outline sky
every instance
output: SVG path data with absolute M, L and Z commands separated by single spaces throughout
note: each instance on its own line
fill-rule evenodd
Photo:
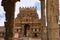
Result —
M 41 3 L 40 2 L 39 0 L 20 0 L 20 2 L 16 2 L 16 5 L 15 5 L 15 19 L 17 17 L 17 15 L 19 13 L 19 7 L 36 7 L 39 18 L 41 18 L 41 6 L 40 6 Z M 2 0 L 0 0 L 0 26 L 4 26 L 4 23 L 6 20 L 5 20 L 5 12 L 3 6 L 1 6 L 1 2 Z M 60 10 L 60 7 L 59 10 Z M 60 2 L 60 1 L 59 2 Z M 60 4 L 60 3 L 59 3 Z
M 0 26 L 3 26 L 4 25 L 5 17 L 5 13 L 3 7 L 1 5 L 1 1 L 3 0 L 0 0 Z

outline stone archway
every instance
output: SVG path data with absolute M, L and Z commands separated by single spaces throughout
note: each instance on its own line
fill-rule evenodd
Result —
M 13 37 L 14 11 L 15 11 L 15 3 L 20 0 L 2 0 L 2 5 L 4 8 L 5 11 L 6 11 L 6 20 L 7 22 L 5 22 L 6 33 L 5 33 L 5 40 L 12 40 Z M 48 16 L 49 18 L 48 18 L 48 22 L 51 22 L 51 25 L 53 23 L 53 24 L 56 24 L 56 26 L 53 25 L 53 28 L 57 27 L 58 28 L 57 26 L 58 26 L 58 24 L 56 24 L 57 23 L 55 19 L 56 19 L 56 15 L 58 17 L 58 14 L 57 13 L 58 13 L 58 0 L 48 0 L 47 4 L 49 4 L 47 5 L 47 9 L 49 9 L 47 12 L 48 13 Z M 42 20 L 43 22 L 42 23 L 43 25 L 45 25 L 44 21 L 45 21 L 45 17 L 43 13 L 46 13 L 44 11 L 45 10 L 45 3 L 44 2 L 45 2 L 45 0 L 40 0 L 41 1 L 41 6 L 42 7 L 41 10 L 42 10 Z M 48 33 L 51 33 L 51 34 L 49 34 L 50 35 L 49 37 L 51 37 L 52 39 L 49 39 L 49 40 L 54 40 L 54 38 L 58 37 L 57 39 L 55 39 L 55 40 L 58 40 L 60 38 L 58 37 L 58 29 L 56 33 L 56 30 L 55 31 L 53 30 L 52 31 L 54 31 L 55 33 L 54 36 L 52 35 L 51 34 L 53 34 L 53 32 L 48 31 Z M 52 21 L 49 20 L 50 19 L 50 15 L 49 14 L 50 14 L 50 11 L 52 13 L 52 11 L 54 9 L 55 11 L 53 11 L 55 17 L 51 17 L 51 18 L 54 18 Z M 42 34 L 42 40 L 44 40 L 43 34 Z M 54 3 L 54 4 L 57 4 L 52 6 L 50 4 L 53 4 Z M 53 8 L 51 11 L 50 8 Z M 50 24 L 48 25 L 48 28 Z M 57 35 L 55 35 L 57 33 Z M 53 2 L 53 3 L 50 3 Z M 53 37 L 56 36 L 56 37 Z M 57 6 L 55 7 L 55 6 Z M 43 33 L 43 31 L 42 32 Z M 55 9 L 54 8 L 55 8 Z M 56 9 L 57 9 L 57 10 Z M 57 13 L 56 12 L 57 12 Z M 54 20 L 54 21 L 53 20 Z M 52 21 L 53 21 L 53 22 Z M 54 23 L 55 22 L 55 23 Z M 43 26 L 44 27 L 44 26 Z M 52 28 L 52 27 L 51 27 Z
M 19 0 L 2 0 L 2 7 L 3 5 L 5 12 L 6 10 L 6 16 L 5 14 L 6 18 L 5 27 L 6 28 L 5 39 L 6 40 L 12 40 L 13 36 L 13 30 L 14 18 L 14 14 L 15 8 L 15 4 L 17 1 L 21 1 Z M 44 13 L 44 10 L 43 12 L 44 8 L 42 8 L 42 13 Z M 43 3 L 45 2 L 42 2 L 42 7 L 44 4 Z M 40 0 L 40 1 L 41 1 L 42 0 Z M 43 1 L 44 1 L 45 0 L 43 0 Z M 43 18 L 44 18 L 44 17 L 43 16 Z M 42 20 L 43 20 L 43 19 L 42 18 Z

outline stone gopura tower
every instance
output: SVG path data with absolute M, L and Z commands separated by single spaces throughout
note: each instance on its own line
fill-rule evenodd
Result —
M 41 32 L 41 24 L 39 19 L 38 16 L 36 9 L 37 8 L 32 8 L 34 7 L 30 8 L 20 8 L 19 11 L 20 11 L 16 18 L 14 22 L 16 23 L 14 23 L 14 27 L 13 30 L 14 28 L 13 32 L 14 34 L 18 33 L 19 34 L 19 38 L 24 36 L 27 37 L 25 36 L 34 37 L 40 37 L 41 35 L 40 36 Z

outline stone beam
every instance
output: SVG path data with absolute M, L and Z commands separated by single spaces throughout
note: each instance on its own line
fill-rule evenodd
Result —
M 5 29 L 6 29 L 5 32 L 6 30 L 5 35 L 5 40 L 12 40 L 13 36 L 13 30 L 14 18 L 15 7 L 15 3 L 20 0 L 2 0 L 2 5 L 4 8 L 5 13 L 6 12 L 5 16 L 6 16 Z

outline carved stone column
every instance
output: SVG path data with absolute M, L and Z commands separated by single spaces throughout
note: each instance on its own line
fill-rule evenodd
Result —
M 58 23 L 58 19 L 59 7 L 59 0 L 47 0 L 47 20 L 48 24 L 47 27 L 48 25 L 47 30 L 47 35 L 48 33 L 47 37 L 48 35 L 47 40 L 59 40 L 59 30 Z
M 42 27 L 41 38 L 42 40 L 46 40 L 46 33 L 44 33 L 44 31 L 46 27 L 45 24 L 46 26 L 45 22 L 46 24 L 45 19 L 45 0 L 40 0 L 41 2 L 41 21 Z
M 6 30 L 5 35 L 5 40 L 12 40 L 13 36 L 13 30 L 14 18 L 15 7 L 15 3 L 20 0 L 2 0 L 2 6 L 3 6 L 6 13 L 5 17 L 6 16 L 5 29 L 6 29 L 5 32 Z

